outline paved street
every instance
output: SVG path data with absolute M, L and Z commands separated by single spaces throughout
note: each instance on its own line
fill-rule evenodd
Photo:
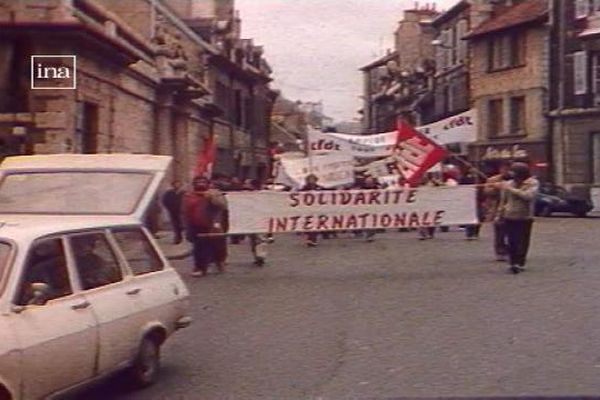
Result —
M 306 249 L 294 235 L 282 236 L 270 247 L 269 265 L 262 269 L 252 267 L 248 244 L 232 246 L 229 274 L 201 279 L 186 278 L 192 293 L 194 325 L 173 337 L 164 349 L 162 378 L 158 385 L 140 392 L 128 392 L 116 379 L 92 390 L 81 398 L 242 400 L 247 399 L 352 399 L 434 396 L 600 395 L 600 219 L 551 218 L 541 220 L 535 225 L 530 270 L 518 276 L 508 275 L 503 264 L 494 261 L 491 255 L 490 232 L 486 227 L 480 242 L 465 242 L 462 232 L 440 233 L 434 241 L 418 242 L 415 233 L 390 233 L 379 236 L 374 244 L 351 238 L 323 241 L 317 249 Z M 181 273 L 188 273 L 188 260 L 176 264 Z

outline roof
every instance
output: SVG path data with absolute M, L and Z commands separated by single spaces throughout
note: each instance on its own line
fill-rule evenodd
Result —
M 531 23 L 544 20 L 548 14 L 548 0 L 523 0 L 525 1 L 511 7 L 498 9 L 494 16 L 484 22 L 463 38 L 467 39 L 474 39 L 488 34 Z
M 398 59 L 399 55 L 397 51 L 394 51 L 389 54 L 384 55 L 386 56 L 381 57 L 367 65 L 359 69 L 362 71 L 367 71 L 376 67 L 382 66 L 386 64 L 390 61 Z
M 450 9 L 438 15 L 432 22 L 433 26 L 438 27 L 442 24 L 456 17 L 461 12 L 466 9 L 470 6 L 469 2 L 466 0 L 461 0 L 450 8 Z
M 30 241 L 45 236 L 61 232 L 65 232 L 98 228 L 104 228 L 112 226 L 140 225 L 139 221 L 133 218 L 126 216 L 72 216 L 64 215 L 59 218 L 55 215 L 37 215 L 15 214 L 0 214 L 0 240 L 5 239 L 13 240 L 18 243 L 24 241 Z

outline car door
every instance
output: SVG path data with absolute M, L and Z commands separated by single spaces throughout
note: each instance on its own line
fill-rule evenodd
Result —
M 176 271 L 171 268 L 167 268 L 166 261 L 159 254 L 145 230 L 140 227 L 112 228 L 111 232 L 120 251 L 134 277 L 135 289 L 138 293 L 139 305 L 142 309 L 146 323 L 160 322 L 166 327 L 173 327 L 177 319 L 183 316 L 183 311 L 179 300 L 187 294 L 187 290 L 184 286 Z
M 13 311 L 9 317 L 16 333 L 22 354 L 22 392 L 25 399 L 37 399 L 55 391 L 69 387 L 93 377 L 97 352 L 97 339 L 96 322 L 91 305 L 82 294 L 75 292 L 73 284 L 73 271 L 68 267 L 63 238 L 58 237 L 40 240 L 34 243 L 26 260 L 19 285 L 13 299 Z
M 69 248 L 74 260 L 78 278 L 78 282 L 87 300 L 92 304 L 98 324 L 99 338 L 99 346 L 98 369 L 99 373 L 105 373 L 123 366 L 131 360 L 139 344 L 138 337 L 140 326 L 135 287 L 125 272 L 104 230 L 99 231 L 71 234 L 68 239 Z

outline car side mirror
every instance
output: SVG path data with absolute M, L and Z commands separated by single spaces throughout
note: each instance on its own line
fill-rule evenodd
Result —
M 43 305 L 47 302 L 50 297 L 51 293 L 51 287 L 47 283 L 39 282 L 35 282 L 30 285 L 31 294 L 32 294 L 31 298 L 28 302 L 28 305 Z

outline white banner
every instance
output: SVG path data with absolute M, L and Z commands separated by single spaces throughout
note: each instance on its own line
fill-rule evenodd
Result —
M 476 110 L 472 109 L 463 113 L 426 125 L 416 128 L 431 139 L 441 145 L 452 143 L 469 143 L 477 140 L 477 129 Z
M 477 222 L 476 211 L 476 188 L 472 186 L 456 186 L 458 187 L 411 188 L 384 190 L 319 191 L 307 192 L 233 192 L 227 194 L 229 209 L 229 233 L 267 233 L 369 229 L 389 229 L 470 224 Z
M 359 158 L 368 158 L 385 157 L 391 155 L 397 142 L 397 131 L 371 135 L 356 135 L 337 133 L 324 133 L 317 130 L 310 130 L 308 134 L 308 147 L 311 154 L 344 154 Z
M 337 155 L 314 156 L 310 158 L 290 159 L 281 159 L 277 170 L 278 172 L 274 182 L 298 189 L 303 186 L 307 175 L 314 174 L 319 178 L 318 185 L 327 188 L 337 187 L 350 184 L 354 182 L 354 161 L 353 157 L 341 154 Z

